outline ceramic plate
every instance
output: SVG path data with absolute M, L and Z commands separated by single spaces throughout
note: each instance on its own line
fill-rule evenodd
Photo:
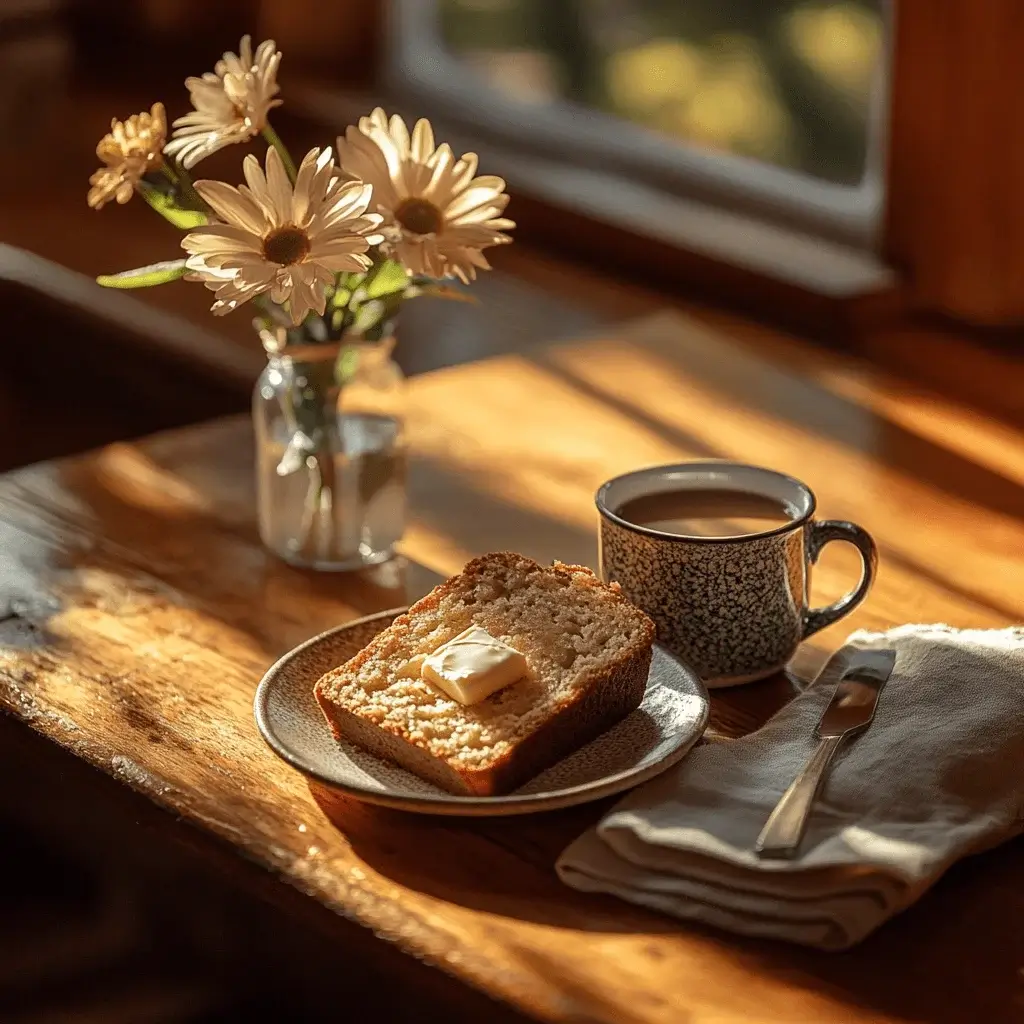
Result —
M 453 795 L 346 742 L 335 740 L 311 692 L 318 677 L 353 656 L 405 609 L 396 609 L 346 624 L 306 641 L 281 658 L 264 676 L 257 689 L 254 708 L 257 725 L 264 739 L 282 759 L 312 778 L 364 801 L 404 810 L 435 814 L 471 816 L 513 815 L 562 808 L 622 792 L 658 774 L 682 758 L 703 734 L 710 710 L 706 689 L 693 671 L 664 649 L 656 645 L 646 694 L 640 707 L 620 723 L 508 796 L 474 797 Z

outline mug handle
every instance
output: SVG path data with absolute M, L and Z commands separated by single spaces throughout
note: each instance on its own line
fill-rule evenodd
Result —
M 835 622 L 858 606 L 867 594 L 873 582 L 877 567 L 877 550 L 874 540 L 862 527 L 847 521 L 823 520 L 813 522 L 808 526 L 807 555 L 810 564 L 815 564 L 825 544 L 835 540 L 845 541 L 856 547 L 862 558 L 862 572 L 860 580 L 855 588 L 834 603 L 823 608 L 805 610 L 802 637 L 806 638 Z

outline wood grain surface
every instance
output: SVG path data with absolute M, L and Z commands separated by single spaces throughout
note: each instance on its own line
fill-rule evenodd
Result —
M 226 420 L 12 473 L 0 480 L 0 704 L 17 719 L 171 811 L 379 937 L 542 1020 L 664 1024 L 1020 1021 L 1024 1016 L 1024 847 L 1018 842 L 963 863 L 917 905 L 849 954 L 820 954 L 686 926 L 609 898 L 577 894 L 556 882 L 553 860 L 608 804 L 522 819 L 462 823 L 378 810 L 311 786 L 263 747 L 252 722 L 251 699 L 260 674 L 280 653 L 329 625 L 404 602 L 482 551 L 511 547 L 537 558 L 595 563 L 595 486 L 614 473 L 644 464 L 715 455 L 762 463 L 799 475 L 817 491 L 821 516 L 854 519 L 874 534 L 882 551 L 878 585 L 863 608 L 801 650 L 789 675 L 716 696 L 713 729 L 734 736 L 762 722 L 854 627 L 921 621 L 995 627 L 1024 618 L 1024 437 L 1016 426 L 865 367 L 766 333 L 732 336 L 667 312 L 599 337 L 423 375 L 411 386 L 412 512 L 402 561 L 359 576 L 313 576 L 290 569 L 262 552 L 253 523 L 250 428 L 244 420 Z M 833 544 L 815 574 L 813 598 L 825 604 L 850 587 L 855 557 Z

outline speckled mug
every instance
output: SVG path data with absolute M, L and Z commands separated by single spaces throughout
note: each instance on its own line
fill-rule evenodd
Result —
M 810 488 L 796 479 L 768 469 L 731 462 L 704 461 L 644 469 L 611 479 L 598 490 L 596 500 L 600 515 L 600 567 L 605 580 L 618 582 L 624 594 L 656 621 L 659 641 L 687 661 L 710 687 L 730 686 L 760 679 L 784 668 L 801 641 L 853 610 L 865 598 L 875 575 L 877 556 L 874 540 L 860 527 L 847 521 L 813 520 L 817 500 Z M 627 521 L 617 513 L 626 503 L 644 495 L 687 490 L 729 490 L 768 497 L 785 506 L 793 518 L 778 528 L 734 539 L 670 534 Z M 834 540 L 848 541 L 859 550 L 864 565 L 860 581 L 852 591 L 827 608 L 808 608 L 809 571 L 827 542 Z

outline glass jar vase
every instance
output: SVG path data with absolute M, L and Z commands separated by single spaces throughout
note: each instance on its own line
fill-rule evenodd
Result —
M 375 341 L 359 340 L 285 347 L 276 352 L 267 344 L 269 360 L 254 389 L 253 414 L 256 444 L 256 484 L 260 535 L 267 548 L 292 565 L 326 571 L 353 570 L 389 559 L 404 531 L 406 516 L 406 456 L 404 436 L 405 377 L 392 356 L 394 338 Z

